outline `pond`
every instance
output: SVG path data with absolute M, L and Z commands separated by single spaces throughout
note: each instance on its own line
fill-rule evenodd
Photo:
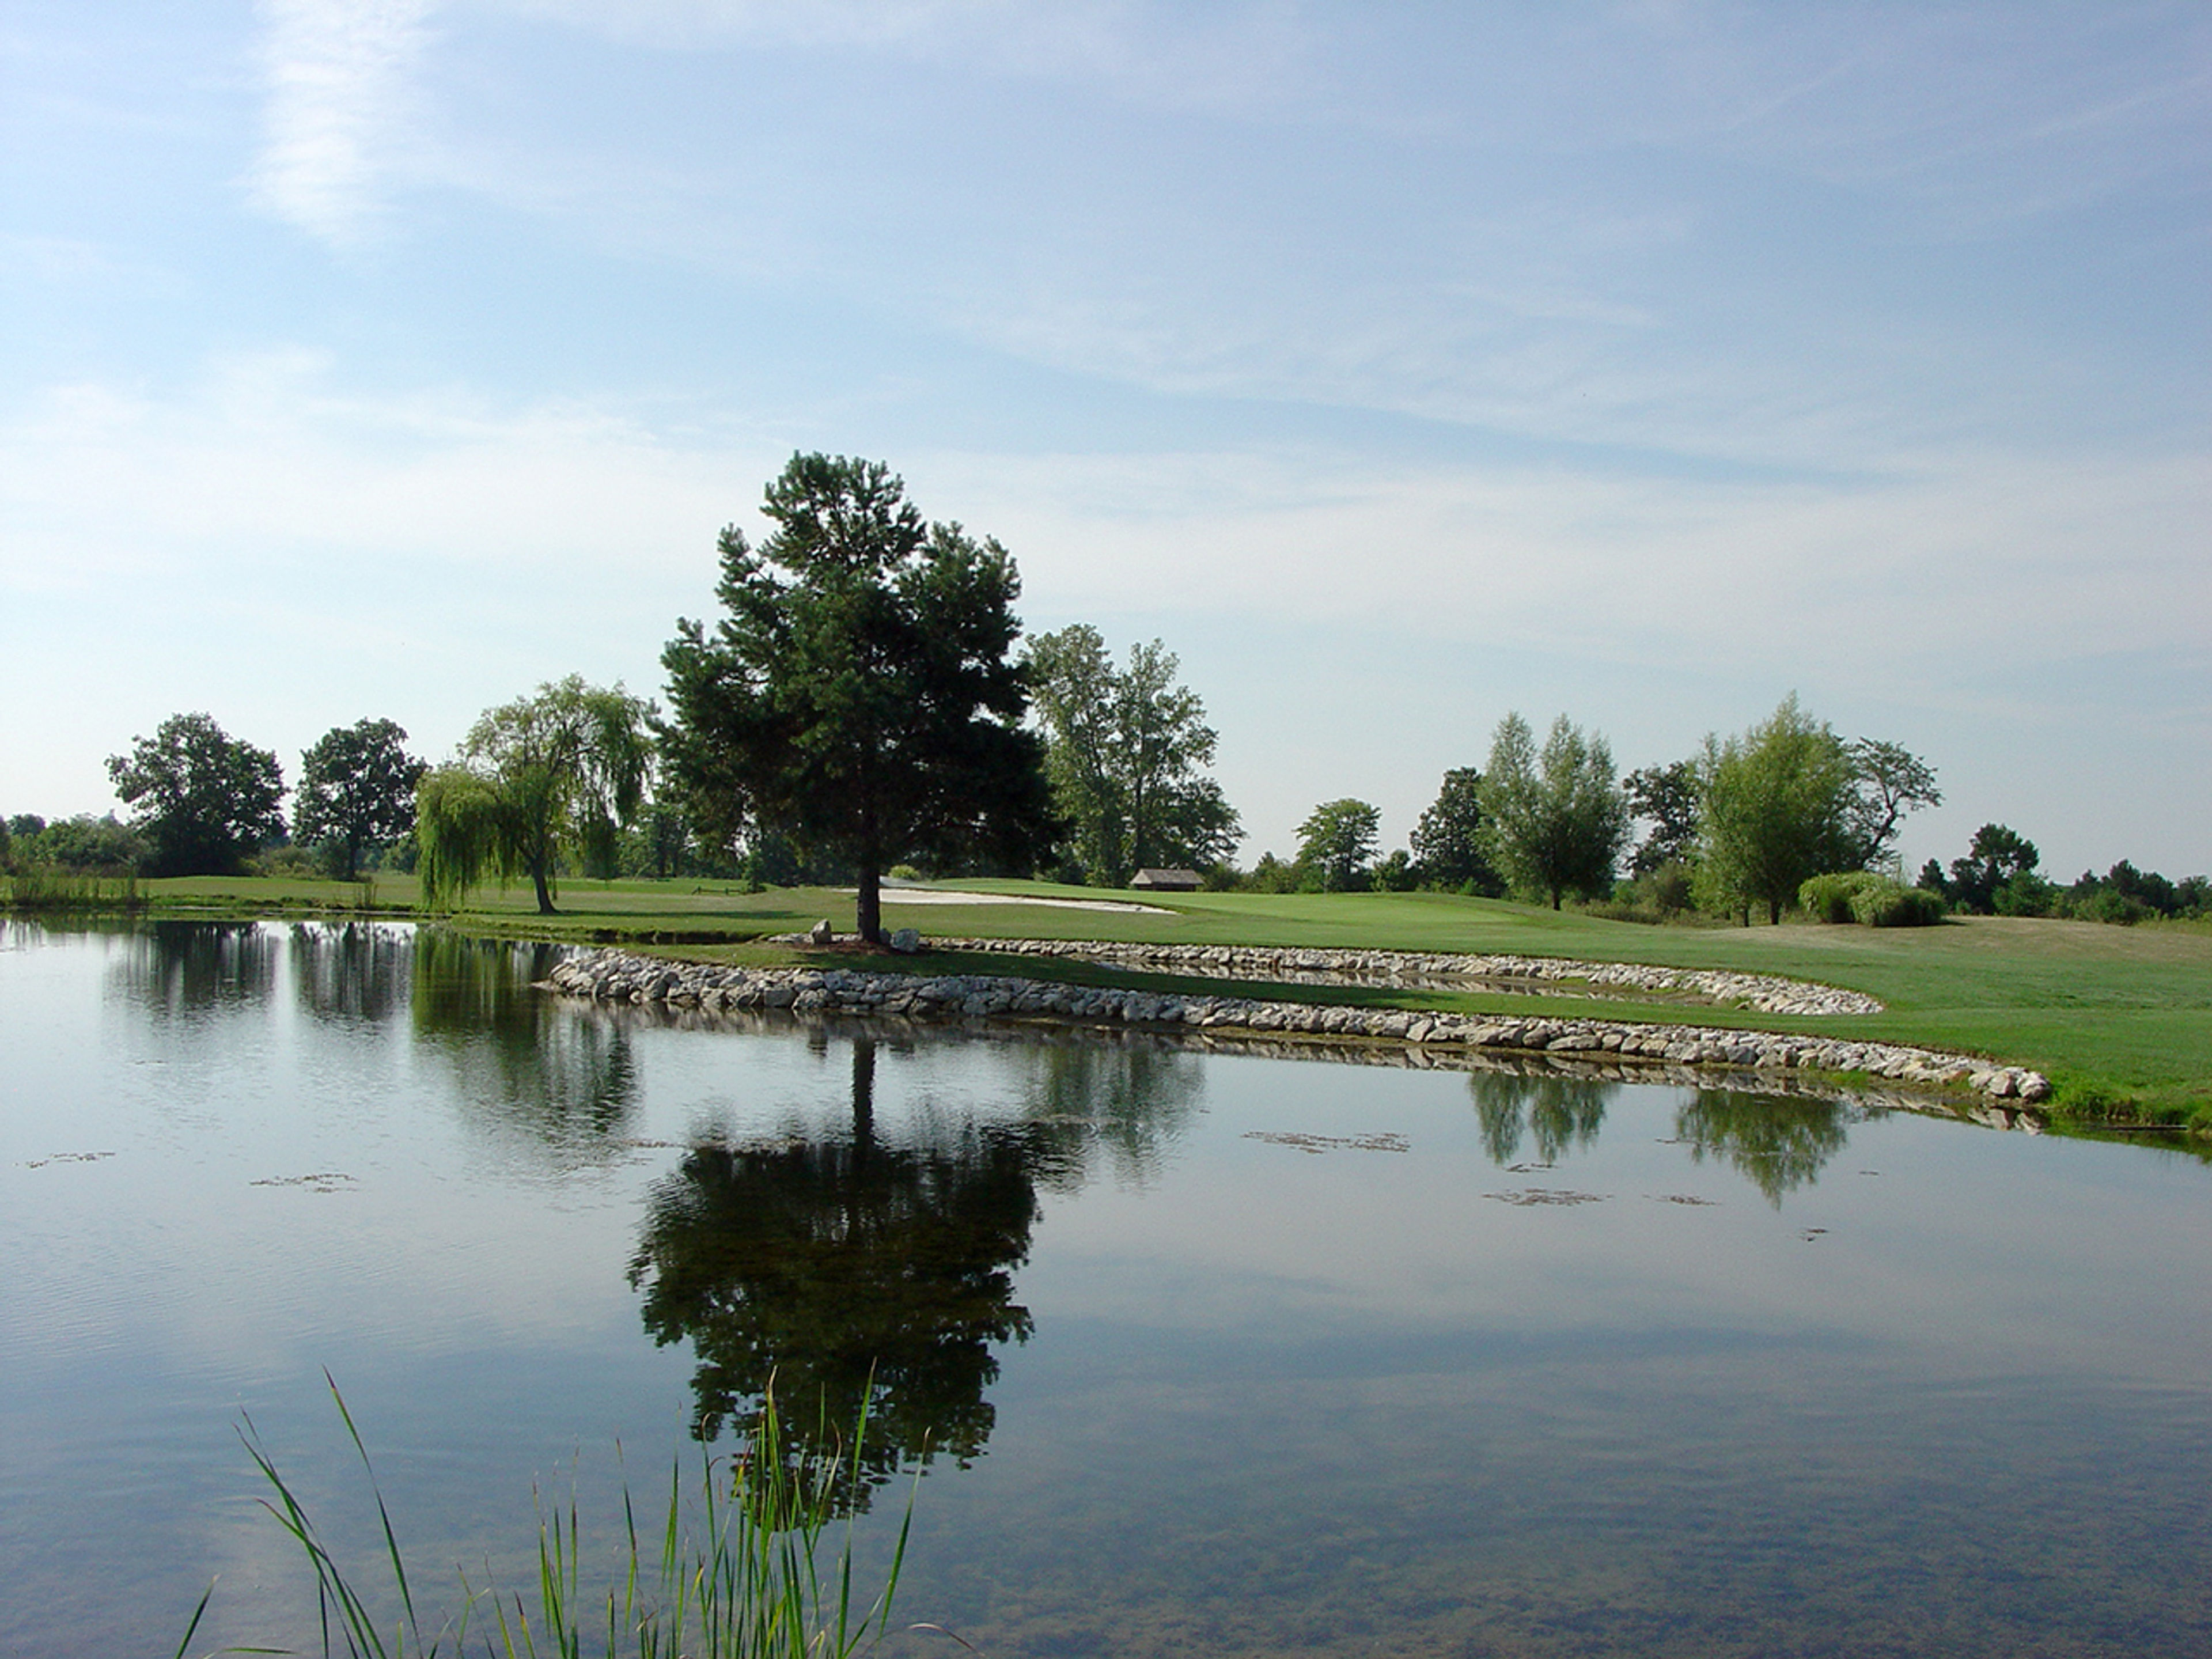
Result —
M 913 1492 L 914 1536 L 897 1612 L 952 1628 L 983 1655 L 2130 1655 L 2212 1650 L 2212 1171 L 2187 1154 L 2033 1136 L 1839 1101 L 1179 1048 L 1162 1040 L 755 1021 L 743 1030 L 558 1000 L 531 989 L 550 955 L 388 926 L 184 925 L 67 933 L 14 924 L 0 953 L 0 1651 L 170 1653 L 208 1580 L 220 1578 L 196 1651 L 249 1641 L 319 1651 L 311 1583 L 260 1498 L 238 1430 L 246 1418 L 342 1552 L 374 1579 L 374 1510 L 325 1382 L 333 1376 L 359 1423 L 420 1587 L 446 1592 L 459 1565 L 519 1587 L 535 1568 L 534 1491 L 613 1522 L 622 1481 L 649 1495 L 702 1433 L 726 1446 L 773 1369 L 780 1394 L 874 1395 L 859 1547 L 878 1562 Z M 946 1638 L 912 1632 L 887 1652 L 958 1656 Z

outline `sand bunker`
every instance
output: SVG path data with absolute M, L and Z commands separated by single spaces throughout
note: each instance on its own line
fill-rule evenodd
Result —
M 880 890 L 883 906 L 969 904 L 988 905 L 1016 905 L 1076 910 L 1168 915 L 1173 912 L 1139 902 L 1106 900 L 1081 900 L 892 886 L 886 884 Z

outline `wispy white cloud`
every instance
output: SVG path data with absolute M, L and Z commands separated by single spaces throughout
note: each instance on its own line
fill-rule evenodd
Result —
M 1869 690 L 1926 656 L 1930 630 L 1960 617 L 2014 655 L 2054 661 L 2125 650 L 2190 650 L 2212 607 L 2212 577 L 2190 526 L 2212 520 L 2212 469 L 2196 458 L 2082 457 L 2059 469 L 1999 454 L 1954 454 L 1912 476 L 1831 484 L 1649 477 L 1528 464 L 1393 465 L 1322 452 L 1245 451 L 1112 457 L 941 458 L 927 462 L 933 495 L 949 495 L 1024 555 L 1030 590 L 1074 615 L 1127 608 L 1131 592 L 1172 593 L 1183 613 L 1311 627 L 1334 623 L 1446 641 L 1497 635 L 1533 647 L 1657 663 L 1700 655 L 1724 615 L 1735 657 L 1778 677 L 1811 672 Z M 2161 596 L 2154 613 L 2130 600 L 2145 592 Z
M 2190 646 L 2212 608 L 2212 567 L 2201 559 L 2201 525 L 2212 520 L 2212 470 L 2200 456 L 2075 453 L 2063 461 L 1977 450 L 1926 456 L 1917 471 L 1846 482 L 1638 475 L 1600 461 L 1383 461 L 1358 449 L 1249 443 L 1157 452 L 1014 454 L 984 449 L 917 449 L 898 458 L 924 509 L 998 534 L 1022 560 L 1032 598 L 1068 614 L 1122 608 L 1130 591 L 1170 592 L 1191 617 L 1374 626 L 1449 640 L 1477 627 L 1509 629 L 1517 639 L 1657 659 L 1699 649 L 1718 604 L 1741 629 L 1738 653 L 1880 678 L 1923 649 L 1915 627 L 1857 627 L 1861 607 L 1971 615 L 2017 652 L 2055 658 Z M 16 592 L 95 587 L 204 559 L 216 580 L 295 554 L 421 559 L 490 585 L 535 571 L 550 612 L 568 603 L 552 591 L 619 567 L 632 586 L 697 564 L 720 523 L 748 514 L 792 441 L 765 425 L 674 434 L 640 409 L 571 399 L 506 404 L 456 387 L 374 396 L 342 390 L 324 353 L 292 349 L 226 360 L 181 398 L 99 382 L 51 388 L 0 427 L 0 443 L 14 459 L 0 500 L 12 531 L 0 556 L 0 579 Z M 704 579 L 663 589 L 662 605 L 700 602 Z
M 264 0 L 261 64 L 264 80 L 264 144 L 252 173 L 252 199 L 263 210 L 329 243 L 348 245 L 368 238 L 382 218 L 393 160 L 410 143 L 409 125 L 419 109 L 409 75 L 425 47 L 435 0 Z
M 0 580 L 15 590 L 95 591 L 115 580 L 173 575 L 182 567 L 203 567 L 210 590 L 250 586 L 254 570 L 296 556 L 421 560 L 447 568 L 458 581 L 499 582 L 526 570 L 546 582 L 579 581 L 612 562 L 651 568 L 659 555 L 710 545 L 714 529 L 747 500 L 779 458 L 774 444 L 732 440 L 729 451 L 672 447 L 623 410 L 557 400 L 517 406 L 448 386 L 374 397 L 337 389 L 326 353 L 297 347 L 226 359 L 182 396 L 93 381 L 48 389 L 0 427 L 0 447 L 20 460 L 0 486 L 0 506 L 14 529 L 0 552 Z M 732 453 L 746 454 L 742 488 L 725 483 Z
M 1388 14 L 1247 4 L 1189 15 L 1130 0 L 887 0 L 884 4 L 659 0 L 610 9 L 577 0 L 497 0 L 506 8 L 630 50 L 627 74 L 648 85 L 703 52 L 770 89 L 640 127 L 596 108 L 549 128 L 447 151 L 441 177 L 559 224 L 619 258 L 691 266 L 822 295 L 1054 371 L 1148 391 L 1416 416 L 1536 439 L 1671 451 L 1705 460 L 1862 470 L 2029 425 L 2061 409 L 2069 425 L 2130 422 L 2171 388 L 2142 383 L 2118 397 L 2109 367 L 2069 356 L 2067 314 L 2031 289 L 2046 249 L 1987 253 L 1996 305 L 1960 303 L 1975 276 L 1922 270 L 1932 245 L 2127 184 L 2148 168 L 2179 189 L 2203 120 L 2201 35 L 2152 13 L 2111 40 L 2081 19 L 2015 32 L 1987 8 L 1916 15 L 1838 7 L 1789 17 L 1699 5 L 1556 15 L 1533 8 Z M 1054 76 L 1070 89 L 1060 104 L 1001 94 L 1006 76 Z M 923 65 L 924 74 L 845 76 L 870 55 Z M 2176 45 L 2130 103 L 2118 89 L 2145 82 L 2144 40 Z M 1128 98 L 1177 105 L 1166 112 L 1113 109 Z
M 1194 8 L 1147 0 L 637 0 L 616 7 L 589 0 L 495 0 L 502 9 L 613 39 L 669 50 L 770 45 L 879 52 L 920 63 L 951 64 L 988 75 L 1079 82 L 1144 100 L 1180 106 L 1222 109 L 1273 106 L 1315 88 L 1323 33 L 1308 22 L 1304 8 L 1270 0 Z

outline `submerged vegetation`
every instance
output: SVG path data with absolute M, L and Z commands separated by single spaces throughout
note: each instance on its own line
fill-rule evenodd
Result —
M 856 1583 L 852 1515 L 836 1499 L 852 1486 L 867 1429 L 865 1415 L 846 1432 L 825 1421 L 795 1435 L 768 1392 L 733 1455 L 703 1460 L 695 1481 L 672 1468 L 665 1510 L 645 1528 L 625 1487 L 613 1580 L 603 1592 L 586 1586 L 586 1534 L 578 1502 L 538 1510 L 535 1586 L 526 1592 L 471 1581 L 465 1567 L 458 1571 L 457 1606 L 442 1613 L 419 1600 L 365 1443 L 334 1382 L 330 1391 L 371 1486 L 389 1590 L 372 1591 L 337 1559 L 248 1420 L 241 1432 L 249 1455 L 275 1494 L 262 1504 L 302 1552 L 313 1577 L 325 1654 L 365 1659 L 481 1653 L 491 1659 L 574 1658 L 585 1653 L 626 1659 L 842 1659 L 874 1644 L 884 1632 L 906 1549 L 912 1496 L 880 1588 L 871 1596 Z M 177 1655 L 185 1659 L 214 1592 L 196 1608 Z

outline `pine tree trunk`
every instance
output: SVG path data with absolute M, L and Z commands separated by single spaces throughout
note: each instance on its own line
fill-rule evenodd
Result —
M 880 874 L 872 856 L 863 862 L 859 873 L 856 913 L 857 933 L 864 941 L 872 944 L 883 943 L 880 912 Z

